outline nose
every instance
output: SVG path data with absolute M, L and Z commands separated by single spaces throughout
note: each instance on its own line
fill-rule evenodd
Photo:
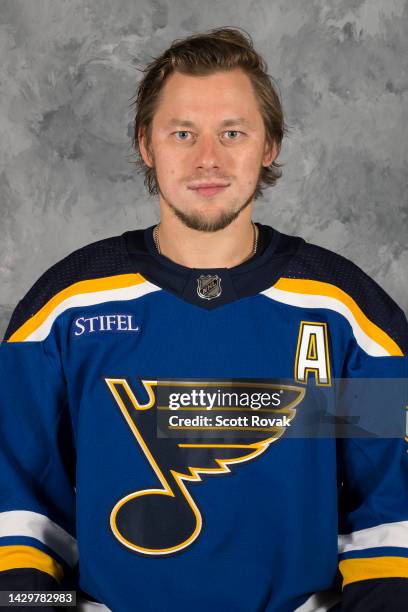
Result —
M 221 164 L 222 150 L 221 151 L 222 146 L 217 136 L 210 134 L 202 134 L 197 140 L 195 147 L 195 164 L 196 168 L 206 169 L 211 168 L 219 168 Z

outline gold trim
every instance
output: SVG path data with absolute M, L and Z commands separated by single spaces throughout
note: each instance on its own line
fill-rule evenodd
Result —
M 343 576 L 343 588 L 347 585 L 354 582 L 370 579 L 381 578 L 388 578 L 395 577 L 408 578 L 408 558 L 404 557 L 390 556 L 381 556 L 383 557 L 359 558 L 345 559 L 339 562 L 339 568 Z
M 388 334 L 375 324 L 366 316 L 352 297 L 338 287 L 332 284 L 320 281 L 285 278 L 280 278 L 273 286 L 273 288 L 294 293 L 313 295 L 319 295 L 336 299 L 343 303 L 352 313 L 357 323 L 364 333 L 390 353 L 391 356 L 403 356 L 403 352 L 398 345 Z
M 44 572 L 50 575 L 60 583 L 63 579 L 64 573 L 63 567 L 54 559 L 49 555 L 33 546 L 23 545 L 9 545 L 0 547 L 0 571 L 22 568 L 33 568 Z

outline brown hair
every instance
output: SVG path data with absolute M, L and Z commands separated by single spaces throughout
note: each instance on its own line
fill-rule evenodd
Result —
M 204 76 L 215 72 L 240 68 L 244 70 L 250 79 L 259 103 L 259 107 L 264 123 L 267 143 L 271 145 L 275 141 L 280 153 L 282 138 L 289 130 L 284 121 L 280 99 L 270 77 L 267 73 L 267 65 L 263 58 L 255 51 L 250 35 L 243 29 L 244 34 L 237 29 L 229 27 L 223 27 L 192 35 L 183 39 L 176 39 L 162 55 L 154 59 L 141 70 L 144 75 L 138 86 L 134 104 L 136 110 L 132 143 L 137 155 L 136 168 L 145 175 L 144 183 L 151 195 L 158 195 L 157 181 L 154 167 L 150 168 L 144 162 L 140 154 L 138 138 L 141 128 L 144 132 L 146 146 L 150 150 L 152 121 L 166 79 L 175 71 L 189 75 Z M 262 195 L 262 187 L 273 186 L 283 173 L 279 168 L 283 165 L 273 161 L 269 167 L 262 167 L 254 199 Z

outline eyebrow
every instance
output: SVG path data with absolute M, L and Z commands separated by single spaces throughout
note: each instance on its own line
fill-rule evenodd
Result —
M 228 127 L 236 125 L 244 125 L 252 129 L 252 124 L 248 122 L 249 121 L 242 117 L 238 117 L 236 118 L 231 118 L 223 120 L 220 125 L 223 127 Z M 174 126 L 191 127 L 198 127 L 192 121 L 176 118 L 172 118 L 167 124 L 168 127 Z

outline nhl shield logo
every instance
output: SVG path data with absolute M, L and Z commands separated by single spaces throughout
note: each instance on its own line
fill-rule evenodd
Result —
M 221 293 L 221 279 L 216 275 L 201 275 L 197 280 L 197 293 L 200 298 L 206 299 L 210 300 L 218 297 Z

